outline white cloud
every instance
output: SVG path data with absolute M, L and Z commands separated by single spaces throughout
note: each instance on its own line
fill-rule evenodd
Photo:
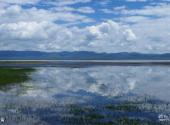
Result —
M 4 18 L 1 18 L 0 23 L 13 23 L 23 21 L 27 22 L 32 21 L 46 21 L 51 22 L 58 21 L 62 21 L 70 23 L 74 22 L 75 23 L 80 23 L 93 22 L 94 20 L 84 15 L 72 13 L 69 9 L 69 11 L 62 11 L 58 12 L 57 10 L 52 10 L 38 9 L 34 7 L 33 7 L 29 9 L 23 9 L 21 6 L 17 5 L 11 5 L 13 6 L 5 7 L 0 9 L 0 17 L 2 17 Z M 91 11 L 93 11 L 89 9 L 89 10 L 85 10 L 84 12 L 86 11 L 86 13 Z M 80 7 L 80 10 L 76 10 L 83 12 L 83 8 L 81 9 Z
M 136 36 L 131 29 L 127 29 L 124 31 L 125 37 L 126 35 L 126 40 L 129 41 L 131 41 L 136 40 Z
M 170 29 L 169 25 L 170 17 L 169 11 L 170 5 L 164 3 L 153 5 L 150 4 L 142 8 L 138 9 L 130 9 L 127 5 L 116 7 L 110 9 L 103 7 L 103 12 L 110 14 L 122 15 L 119 17 L 115 17 L 112 19 L 109 15 L 109 19 L 104 18 L 105 22 L 96 23 L 100 17 L 98 17 L 94 20 L 93 16 L 88 16 L 89 14 L 92 15 L 100 14 L 98 10 L 94 7 L 86 5 L 77 7 L 71 6 L 78 3 L 80 4 L 92 2 L 91 0 L 79 1 L 81 0 L 51 1 L 41 1 L 46 3 L 46 5 L 53 4 L 52 8 L 39 8 L 33 7 L 27 8 L 23 8 L 22 4 L 28 3 L 27 0 L 23 2 L 18 0 L 12 1 L 8 0 L 6 1 L 0 0 L 1 3 L 8 3 L 8 6 L 1 4 L 0 9 L 0 17 L 4 17 L 0 21 L 0 49 L 3 50 L 13 49 L 18 50 L 37 50 L 60 51 L 67 51 L 82 50 L 102 52 L 119 52 L 126 51 L 130 52 L 134 51 L 139 52 L 153 52 L 157 53 L 164 52 L 169 52 L 169 48 L 170 42 L 167 40 L 170 39 L 169 31 Z M 30 3 L 35 4 L 40 1 L 34 0 L 36 1 L 31 0 Z M 98 2 L 107 3 L 111 1 L 103 1 Z M 117 20 L 116 22 L 111 20 Z
M 158 16 L 162 17 L 166 16 L 170 16 L 170 14 L 166 12 L 169 12 L 170 10 L 170 5 L 168 4 L 159 4 L 156 6 L 145 6 L 144 8 L 140 9 L 133 9 L 131 10 L 125 9 L 120 13 L 127 15 L 135 15 L 150 16 L 155 16 L 160 17 Z
M 105 6 L 107 6 L 110 2 L 110 0 L 101 0 L 99 1 L 98 1 L 100 5 Z
M 138 9 L 131 9 L 127 7 L 124 7 L 122 6 L 110 9 L 104 9 L 103 12 L 107 14 L 117 14 L 122 15 L 116 19 L 122 23 L 125 24 L 130 24 L 130 26 L 129 26 L 133 31 L 133 33 L 135 33 L 137 39 L 135 40 L 136 42 L 136 47 L 132 47 L 134 51 L 138 52 L 149 53 L 168 53 L 170 49 L 169 50 L 170 43 L 169 41 L 170 37 L 169 33 L 170 29 L 169 23 L 168 23 L 170 20 L 170 14 L 168 13 L 170 10 L 170 4 L 164 3 L 158 3 L 154 5 L 148 5 Z
M 0 0 L 0 3 L 4 3 L 13 4 L 27 4 L 25 3 L 30 4 L 34 4 L 40 1 L 41 0 Z
M 75 4 L 80 3 L 87 3 L 92 1 L 90 0 L 82 0 L 84 1 L 80 0 L 0 0 L 0 3 L 13 4 L 35 4 L 41 1 L 42 2 L 46 3 L 47 4 L 53 4 L 58 6 L 62 6 Z
M 87 13 L 95 13 L 95 10 L 90 7 L 82 7 L 77 9 L 78 12 Z
M 126 9 L 126 6 L 121 6 L 113 8 L 115 11 L 123 10 Z
M 128 23 L 134 23 L 131 27 L 135 33 L 138 37 L 138 43 L 142 44 L 141 45 L 141 47 L 138 46 L 138 51 L 149 52 L 156 53 L 160 53 L 169 52 L 169 47 L 168 47 L 170 44 L 169 40 L 170 38 L 169 32 L 170 30 L 170 26 L 168 25 L 170 20 L 170 14 L 168 13 L 166 13 L 170 11 L 170 5 L 168 4 L 159 4 L 155 6 L 147 6 L 143 8 L 139 9 L 131 10 L 125 9 L 119 13 L 121 13 L 125 15 L 121 17 L 123 18 L 120 18 L 121 22 Z
M 125 1 L 132 2 L 142 2 L 151 1 L 149 0 L 127 0 Z
M 44 22 L 36 23 L 38 22 L 19 22 L 17 23 L 12 23 L 4 24 L 0 25 L 0 36 L 2 40 L 8 40 L 9 37 L 12 41 L 12 39 L 25 40 L 30 40 L 35 39 L 39 40 L 44 39 L 48 39 L 48 34 L 43 30 L 48 28 L 48 23 Z
M 99 25 L 88 27 L 89 32 L 87 41 L 93 40 L 88 44 L 94 49 L 96 48 L 100 48 L 101 49 L 95 51 L 99 51 L 112 52 L 120 51 L 124 51 L 125 47 L 128 47 L 129 51 L 131 51 L 132 47 L 131 45 L 136 44 L 133 42 L 131 42 L 136 40 L 136 36 L 131 29 L 130 29 L 115 22 L 111 21 L 107 21 L 107 22 L 102 23 Z
M 1 24 L 0 27 L 0 33 L 1 49 L 16 49 L 23 50 L 25 49 L 36 50 L 61 51 L 67 50 L 69 51 L 80 50 L 84 50 L 95 51 L 102 52 L 100 51 L 107 52 L 120 51 L 121 48 L 127 50 L 127 45 L 134 44 L 136 43 L 133 42 L 136 38 L 136 37 L 132 30 L 115 22 L 111 21 L 108 21 L 95 26 L 91 26 L 83 28 L 73 27 L 74 28 L 69 28 L 62 26 L 60 26 L 54 23 L 42 22 L 25 22 L 11 23 Z M 132 49 L 130 45 L 128 49 Z
M 74 12 L 85 13 L 89 14 L 87 13 L 95 13 L 95 10 L 93 8 L 89 7 L 83 7 L 75 8 L 66 6 L 64 7 L 57 7 L 56 6 L 55 11 L 60 12 Z
M 123 10 L 126 10 L 128 8 L 125 6 L 117 6 L 119 7 L 114 7 L 110 9 L 106 8 L 101 9 L 101 11 L 107 14 L 118 13 L 119 13 Z
M 125 0 L 128 2 L 144 2 L 151 1 L 153 0 Z
M 71 5 L 79 3 L 88 3 L 92 1 L 90 0 L 82 0 L 84 1 L 80 0 L 44 0 L 43 2 L 48 4 L 52 4 L 58 6 L 64 6 Z

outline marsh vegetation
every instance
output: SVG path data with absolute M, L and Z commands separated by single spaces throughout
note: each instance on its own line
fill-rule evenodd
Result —
M 26 81 L 30 79 L 30 78 L 29 74 L 34 71 L 34 69 L 24 68 L 0 68 L 0 87 L 3 87 L 4 85 L 15 84 L 21 83 Z

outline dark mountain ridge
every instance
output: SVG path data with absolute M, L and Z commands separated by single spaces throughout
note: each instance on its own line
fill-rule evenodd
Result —
M 69 52 L 65 51 L 61 52 L 50 52 L 32 51 L 0 51 L 0 60 L 170 60 L 170 53 L 158 54 L 146 54 L 133 52 L 131 53 L 126 52 L 114 53 L 98 53 L 86 51 L 79 51 Z

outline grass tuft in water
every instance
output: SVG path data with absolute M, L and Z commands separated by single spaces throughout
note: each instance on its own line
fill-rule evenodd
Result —
M 30 73 L 34 71 L 34 69 L 28 68 L 0 68 L 0 87 L 10 84 L 17 83 L 21 83 L 26 81 L 30 79 L 29 74 Z

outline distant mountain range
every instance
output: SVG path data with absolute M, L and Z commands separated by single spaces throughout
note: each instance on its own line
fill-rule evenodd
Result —
M 84 51 L 66 52 L 49 52 L 31 51 L 0 51 L 0 60 L 14 60 L 12 59 L 21 60 L 19 59 L 28 60 L 170 60 L 170 53 L 160 54 L 150 54 L 132 53 L 125 52 L 117 53 L 99 53 Z

